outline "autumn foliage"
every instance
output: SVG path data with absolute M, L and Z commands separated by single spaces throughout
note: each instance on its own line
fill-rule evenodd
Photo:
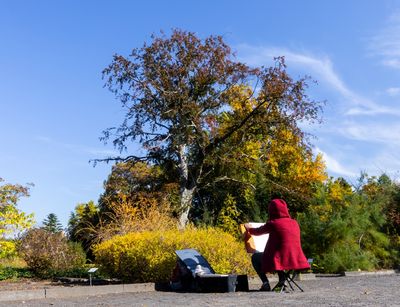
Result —
M 62 232 L 54 233 L 48 231 L 44 229 L 30 229 L 23 237 L 20 244 L 19 249 L 20 254 L 26 262 L 28 267 L 38 276 L 43 277 L 48 277 L 53 276 L 53 274 L 81 267 L 86 263 L 86 256 L 79 244 L 73 243 L 68 241 L 66 236 Z
M 197 249 L 207 260 L 216 272 L 223 274 L 230 273 L 246 274 L 251 272 L 251 267 L 250 258 L 243 247 L 243 243 L 238 241 L 232 236 L 218 229 L 210 228 L 197 229 L 189 227 L 183 231 L 175 230 L 162 231 L 158 230 L 152 231 L 136 232 L 121 236 L 116 236 L 109 240 L 95 246 L 94 251 L 96 256 L 96 260 L 109 275 L 111 277 L 116 277 L 124 280 L 137 282 L 162 281 L 168 281 L 171 276 L 172 271 L 176 264 L 176 257 L 175 250 L 190 248 Z
M 218 166 L 219 158 L 228 153 L 232 147 L 245 147 L 256 145 L 266 149 L 271 140 L 281 137 L 278 132 L 284 129 L 300 139 L 297 145 L 304 146 L 303 133 L 298 125 L 299 121 L 312 122 L 319 120 L 320 103 L 312 100 L 306 93 L 308 78 L 293 79 L 287 72 L 284 57 L 275 58 L 275 65 L 270 67 L 250 67 L 236 59 L 233 52 L 220 36 L 211 36 L 201 39 L 193 33 L 176 29 L 169 35 L 152 36 L 152 41 L 140 48 L 134 48 L 129 56 L 115 55 L 112 62 L 103 72 L 107 85 L 127 111 L 123 122 L 115 127 L 105 130 L 103 140 L 110 140 L 121 152 L 125 151 L 132 142 L 142 145 L 143 156 L 133 153 L 100 159 L 104 161 L 143 162 L 162 167 L 165 172 L 175 176 L 175 181 L 179 186 L 179 210 L 177 210 L 180 226 L 184 227 L 189 220 L 189 214 L 195 202 L 194 198 L 204 184 L 211 179 L 208 175 L 213 168 Z M 235 181 L 239 178 L 224 176 Z
M 109 207 L 110 211 L 104 214 L 98 225 L 86 228 L 85 231 L 94 232 L 95 236 L 95 242 L 100 242 L 111 239 L 114 235 L 123 235 L 135 232 L 152 231 L 160 230 L 161 231 L 173 229 L 177 227 L 177 220 L 171 216 L 171 210 L 167 204 L 161 205 L 153 198 L 143 198 L 139 196 L 134 204 L 122 196 L 120 201 L 112 203 Z
M 175 29 L 169 34 L 153 35 L 150 41 L 125 56 L 116 54 L 103 72 L 106 87 L 113 92 L 125 111 L 122 122 L 104 131 L 102 141 L 111 142 L 120 151 L 120 155 L 94 160 L 113 163 L 111 172 L 104 182 L 104 190 L 97 201 L 78 204 L 70 216 L 67 237 L 63 234 L 55 216 L 49 214 L 42 229 L 30 229 L 34 223 L 33 215 L 20 211 L 17 206 L 19 198 L 29 196 L 30 186 L 4 183 L 0 187 L 0 259 L 13 257 L 19 254 L 37 275 L 43 276 L 85 264 L 85 257 L 79 244 L 83 246 L 87 256 L 101 265 L 110 276 L 140 282 L 167 280 L 175 263 L 175 249 L 196 248 L 204 255 L 218 273 L 254 273 L 238 235 L 238 224 L 251 221 L 264 223 L 268 218 L 267 208 L 270 200 L 277 197 L 286 199 L 291 214 L 301 224 L 303 248 L 308 258 L 314 258 L 313 271 L 340 272 L 347 270 L 369 270 L 395 267 L 400 261 L 400 184 L 384 174 L 378 177 L 361 174 L 358 183 L 351 183 L 342 178 L 329 178 L 323 155 L 314 153 L 310 138 L 301 128 L 303 123 L 319 123 L 322 104 L 307 95 L 310 77 L 293 78 L 288 71 L 284 57 L 276 57 L 271 67 L 252 67 L 239 61 L 230 47 L 221 36 L 198 37 L 195 33 Z
M 7 183 L 0 186 L 0 259 L 15 256 L 16 254 L 16 248 L 15 239 L 34 224 L 33 214 L 28 214 L 18 209 L 17 205 L 20 198 L 29 196 L 29 190 L 30 186 L 23 186 L 19 184 L 11 184 Z M 3 180 L 0 177 L 0 184 Z
M 271 67 L 250 67 L 236 59 L 231 49 L 221 36 L 211 36 L 201 39 L 193 33 L 175 29 L 170 34 L 152 35 L 151 41 L 134 50 L 128 56 L 115 55 L 111 63 L 103 72 L 107 87 L 114 93 L 126 111 L 124 120 L 118 125 L 104 131 L 103 141 L 111 141 L 122 154 L 96 161 L 116 162 L 107 180 L 97 208 L 100 218 L 93 225 L 101 242 L 95 251 L 102 263 L 125 263 L 124 259 L 135 247 L 118 247 L 111 256 L 104 247 L 115 239 L 119 246 L 131 236 L 138 240 L 154 235 L 159 240 L 155 230 L 162 227 L 167 232 L 176 232 L 176 221 L 182 229 L 186 225 L 215 226 L 237 238 L 238 224 L 249 221 L 261 222 L 268 220 L 267 205 L 272 198 L 279 197 L 287 201 L 291 214 L 301 222 L 304 248 L 308 257 L 314 258 L 314 271 L 336 272 L 348 269 L 363 269 L 384 268 L 396 265 L 399 259 L 399 185 L 385 178 L 364 177 L 359 187 L 341 178 L 329 178 L 323 156 L 314 154 L 309 135 L 302 130 L 300 124 L 319 122 L 322 104 L 311 99 L 307 93 L 311 78 L 303 77 L 296 79 L 289 75 L 284 58 L 278 56 Z M 141 145 L 140 154 L 128 150 L 131 144 Z M 140 255 L 142 263 L 152 262 Z M 132 255 L 139 255 L 143 251 L 135 250 Z

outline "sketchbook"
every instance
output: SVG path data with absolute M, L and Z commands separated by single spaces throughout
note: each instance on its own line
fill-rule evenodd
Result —
M 243 224 L 240 225 L 240 230 L 243 236 L 246 250 L 249 253 L 264 252 L 265 247 L 269 237 L 269 234 L 265 234 L 257 236 L 249 234 L 246 230 Z M 251 228 L 256 228 L 261 226 L 265 224 L 263 223 L 259 223 L 251 222 L 247 224 L 250 224 Z

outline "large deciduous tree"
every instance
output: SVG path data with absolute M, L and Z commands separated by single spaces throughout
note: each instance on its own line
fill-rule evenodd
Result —
M 21 197 L 25 197 L 29 196 L 29 186 L 24 186 L 17 184 L 11 184 L 7 183 L 0 186 L 0 240 L 8 237 L 17 236 L 22 232 L 31 227 L 34 223 L 33 214 L 27 214 L 23 212 L 17 208 L 17 204 Z M 0 178 L 0 183 L 4 180 Z
M 0 185 L 0 258 L 13 256 L 16 251 L 16 247 L 13 239 L 18 237 L 23 232 L 31 227 L 34 223 L 33 214 L 27 214 L 18 209 L 17 205 L 20 198 L 29 196 L 29 186 L 24 186 L 17 184 L 7 183 Z M 0 177 L 0 183 L 4 180 Z
M 277 58 L 274 66 L 267 68 L 260 67 L 252 68 L 236 60 L 230 47 L 226 44 L 221 36 L 210 36 L 202 40 L 193 33 L 180 30 L 173 30 L 171 35 L 152 36 L 152 42 L 134 50 L 128 57 L 115 55 L 112 62 L 104 71 L 107 86 L 118 98 L 126 109 L 125 118 L 119 126 L 105 130 L 103 140 L 110 140 L 121 151 L 121 156 L 105 158 L 99 161 L 145 161 L 155 164 L 168 164 L 173 166 L 175 172 L 179 174 L 180 196 L 180 223 L 183 227 L 187 222 L 194 194 L 204 175 L 204 165 L 206 160 L 212 160 L 212 155 L 234 135 L 238 141 L 245 140 L 251 135 L 258 135 L 261 140 L 263 136 L 274 136 L 281 127 L 288 129 L 295 135 L 303 134 L 298 127 L 298 121 L 310 121 L 318 119 L 320 104 L 311 100 L 306 94 L 307 78 L 293 80 L 287 72 L 283 58 Z M 122 155 L 131 142 L 138 142 L 142 145 L 145 155 L 132 154 Z M 225 114 L 230 116 L 229 125 L 218 130 L 219 119 Z M 234 100 L 247 106 L 239 112 L 235 111 L 229 103 Z

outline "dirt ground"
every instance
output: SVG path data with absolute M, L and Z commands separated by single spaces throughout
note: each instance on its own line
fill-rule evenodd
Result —
M 268 306 L 384 306 L 400 306 L 400 274 L 390 275 L 341 277 L 326 277 L 302 281 L 300 283 L 305 292 L 298 291 L 289 293 L 259 292 L 255 288 L 248 292 L 222 293 L 184 293 L 151 291 L 138 293 L 125 293 L 57 299 L 44 299 L 25 301 L 2 302 L 1 306 L 128 306 Z M 37 283 L 31 286 L 38 286 Z
M 17 281 L 0 281 L 0 294 L 1 296 L 1 291 L 8 291 L 29 290 L 40 289 L 52 287 L 61 287 L 68 286 L 68 285 L 58 282 L 54 282 L 51 280 L 44 280 L 24 279 L 20 279 Z
M 25 290 L 30 290 L 40 288 L 51 285 L 51 281 L 36 281 L 29 279 L 21 279 L 17 281 L 0 281 L 0 291 Z

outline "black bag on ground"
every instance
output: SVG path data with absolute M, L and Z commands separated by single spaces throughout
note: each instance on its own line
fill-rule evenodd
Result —
M 200 253 L 194 249 L 176 250 L 177 258 L 177 264 L 174 270 L 170 285 L 172 290 L 177 290 L 203 292 L 224 292 L 249 291 L 247 275 L 225 274 L 216 274 L 212 267 Z

